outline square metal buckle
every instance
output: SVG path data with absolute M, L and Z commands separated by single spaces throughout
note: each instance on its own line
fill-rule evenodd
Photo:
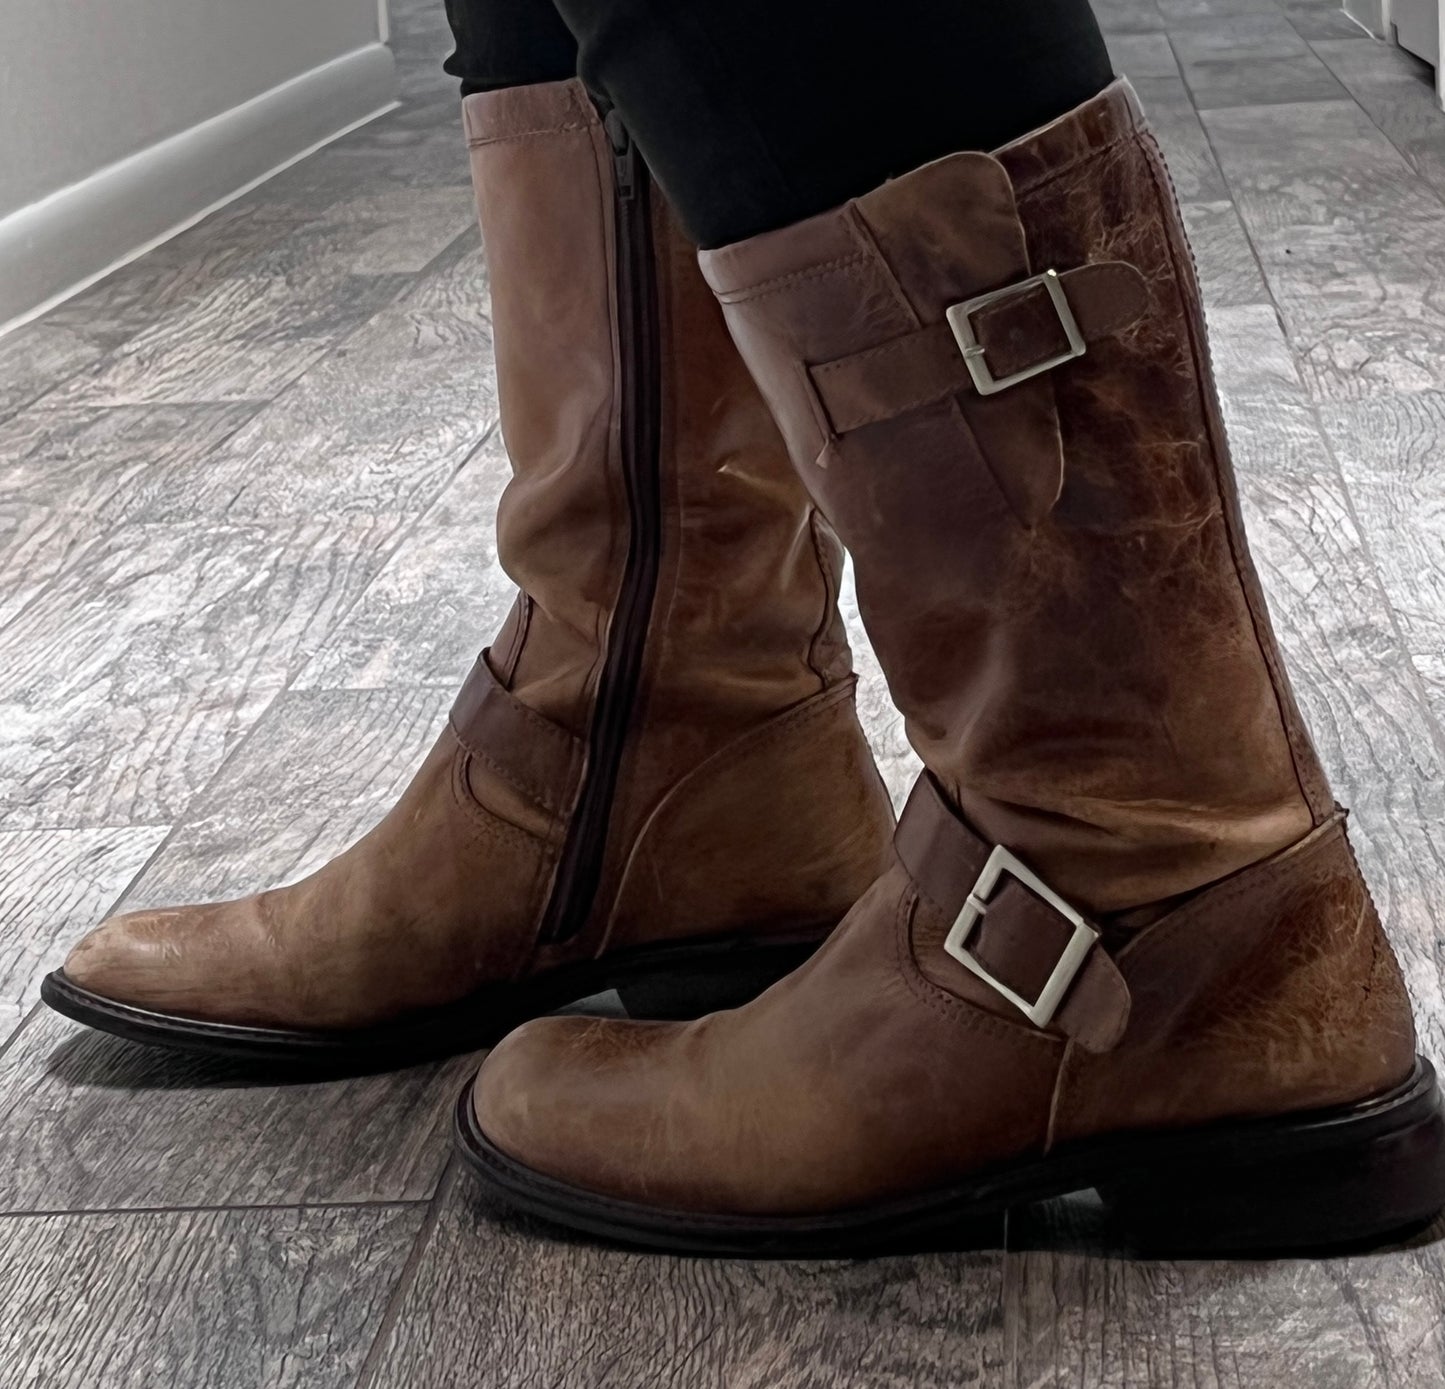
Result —
M 1084 355 L 1088 347 L 1057 272 L 1050 270 L 1010 286 L 966 300 L 947 309 L 946 317 L 957 341 L 976 389 L 982 396 L 997 393 Z M 978 340 L 971 317 L 984 307 L 1019 294 L 1040 285 L 1047 290 L 1069 345 L 1068 350 L 1016 373 L 1002 378 L 995 377 L 987 365 L 985 348 Z
M 1048 887 L 1005 847 L 995 846 L 946 939 L 945 951 L 1025 1014 L 1036 1027 L 1048 1027 L 1100 933 L 1082 915 Z M 1035 1001 L 1026 999 L 992 976 L 966 948 L 974 929 L 987 912 L 992 895 L 1006 872 L 1068 921 L 1074 930 L 1049 978 Z

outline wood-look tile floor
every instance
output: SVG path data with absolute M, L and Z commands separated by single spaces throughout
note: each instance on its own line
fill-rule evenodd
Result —
M 847 1264 L 698 1262 L 634 1255 L 560 1237 L 483 1205 L 448 1159 L 447 1108 L 473 1059 L 343 1083 L 281 1085 L 91 1036 L 36 1007 L 38 979 L 108 909 L 275 884 L 320 864 L 384 811 L 429 742 L 465 669 L 510 602 L 490 528 L 507 465 L 497 433 L 484 282 L 437 0 L 405 0 L 394 14 L 406 103 L 0 343 L 0 1384 L 82 1389 L 421 1386 L 1066 1386 L 1424 1386 L 1445 1384 L 1445 1260 L 1436 1239 L 1332 1261 L 1130 1262 L 1108 1248 L 1086 1200 L 1017 1214 L 988 1246 Z M 1295 678 L 1409 976 L 1427 1048 L 1445 1057 L 1445 133 L 1423 66 L 1363 36 L 1329 0 L 1098 0 L 1119 68 L 1134 78 L 1167 148 L 1198 251 L 1251 531 Z M 902 790 L 913 765 L 864 647 L 867 720 L 893 785 Z

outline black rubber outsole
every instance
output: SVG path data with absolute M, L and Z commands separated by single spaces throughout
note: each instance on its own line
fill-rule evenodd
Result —
M 85 989 L 56 970 L 42 981 L 41 998 L 50 1008 L 79 1023 L 141 1044 L 189 1053 L 325 1071 L 392 1069 L 489 1047 L 520 1023 L 583 999 L 615 989 L 630 1016 L 657 1019 L 686 1019 L 745 1003 L 803 963 L 822 942 L 822 934 L 763 943 L 751 938 L 641 948 L 557 969 L 534 978 L 491 985 L 449 1006 L 367 1029 L 301 1031 L 217 1023 L 147 1010 L 118 1002 Z
M 1419 1229 L 1445 1208 L 1445 1120 L 1433 1067 L 1421 1057 L 1409 1081 L 1391 1093 L 1349 1107 L 1173 1131 L 1113 1136 L 990 1170 L 954 1187 L 835 1213 L 801 1216 L 733 1216 L 663 1209 L 599 1195 L 536 1173 L 492 1146 L 476 1125 L 468 1084 L 456 1108 L 455 1135 L 461 1155 L 489 1192 L 520 1211 L 611 1242 L 679 1254 L 745 1257 L 848 1257 L 935 1245 L 940 1229 L 956 1229 L 1015 1207 L 1091 1189 L 1097 1190 L 1130 1249 L 1138 1253 L 1252 1254 L 1355 1247 Z

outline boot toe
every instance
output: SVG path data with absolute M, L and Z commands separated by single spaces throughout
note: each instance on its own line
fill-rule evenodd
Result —
M 675 1024 L 593 1019 L 572 1016 L 539 1018 L 513 1031 L 490 1052 L 473 1085 L 471 1102 L 477 1127 L 494 1148 L 533 1171 L 559 1181 L 620 1197 L 636 1196 L 631 1184 L 648 1168 L 638 1145 L 652 1125 L 638 1100 L 655 1098 L 628 1081 L 636 1067 L 627 1060 L 663 1034 L 678 1030 Z
M 271 1023 L 273 1008 L 263 1006 L 270 991 L 262 988 L 253 948 L 259 923 L 254 898 L 237 902 L 139 911 L 110 918 L 94 929 L 72 949 L 61 970 L 67 982 L 109 1001 L 169 1016 L 230 1023 Z
M 138 911 L 107 919 L 83 938 L 70 952 L 62 968 L 68 981 L 94 994 L 123 1003 L 165 1012 L 178 992 L 179 974 L 184 974 L 183 953 L 177 942 L 177 927 L 186 915 L 182 910 Z

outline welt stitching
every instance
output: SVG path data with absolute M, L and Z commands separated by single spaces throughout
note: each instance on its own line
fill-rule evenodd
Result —
M 453 800 L 466 817 L 469 838 L 477 844 L 493 839 L 527 848 L 542 850 L 544 857 L 550 842 L 502 820 L 468 793 L 464 793 L 462 785 L 465 778 L 464 766 L 454 766 L 450 777 Z
M 565 746 L 568 758 L 572 756 L 579 741 L 573 734 L 530 708 L 502 687 L 493 675 L 488 683 L 496 689 L 497 696 L 508 711 L 534 728 L 550 741 Z
M 584 132 L 589 129 L 588 125 L 576 123 L 565 123 L 557 126 L 537 128 L 504 135 L 480 135 L 469 137 L 468 142 L 468 149 L 476 149 L 488 146 L 532 140 L 565 133 Z
M 533 784 L 521 774 L 511 771 L 480 747 L 474 747 L 469 744 L 464 744 L 471 755 L 475 757 L 504 781 L 535 801 L 543 808 L 556 813 L 560 808 L 548 792 Z
M 920 315 L 915 309 L 911 300 L 904 290 L 890 261 L 883 251 L 872 228 L 863 217 L 856 202 L 849 205 L 847 227 L 854 240 L 862 247 L 865 258 L 877 267 L 896 304 L 912 329 L 917 330 L 925 326 Z
M 914 341 L 914 334 L 905 337 L 891 340 L 877 346 L 838 360 L 817 366 L 812 369 L 816 376 L 825 376 L 846 369 L 854 364 L 873 360 L 878 357 L 904 350 L 910 342 Z
M 763 281 L 744 289 L 719 293 L 719 298 L 726 303 L 737 303 L 748 302 L 780 292 L 797 282 L 823 276 L 853 265 L 864 263 L 869 258 L 862 252 L 837 258 L 805 269 Z

